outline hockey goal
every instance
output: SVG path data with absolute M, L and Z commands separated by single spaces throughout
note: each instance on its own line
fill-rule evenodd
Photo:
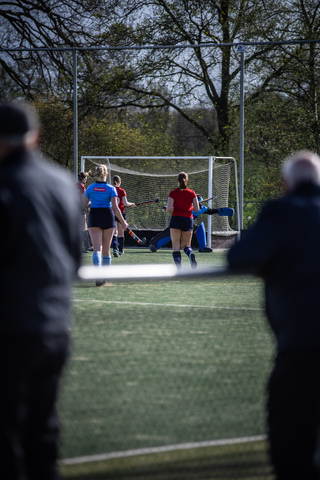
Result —
M 128 201 L 138 203 L 159 199 L 158 203 L 126 209 L 127 219 L 130 228 L 138 230 L 161 230 L 169 226 L 170 214 L 162 213 L 162 207 L 166 204 L 169 192 L 177 187 L 177 177 L 179 172 L 184 171 L 189 175 L 188 187 L 201 195 L 203 199 L 214 197 L 204 204 L 210 208 L 220 208 L 229 206 L 235 209 L 235 218 L 231 218 L 232 226 L 230 222 L 230 217 L 202 215 L 198 219 L 204 222 L 207 234 L 207 245 L 211 247 L 211 235 L 227 236 L 236 234 L 239 223 L 238 214 L 238 198 L 237 167 L 235 159 L 231 157 L 128 157 L 103 156 L 81 156 L 81 171 L 94 171 L 95 166 L 102 163 L 108 166 L 109 174 L 108 181 L 112 184 L 113 175 L 121 176 L 121 187 L 126 190 Z M 89 177 L 87 185 L 94 180 Z

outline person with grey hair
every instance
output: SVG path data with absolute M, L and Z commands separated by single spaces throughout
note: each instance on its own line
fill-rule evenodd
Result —
M 263 208 L 256 223 L 228 252 L 228 265 L 235 272 L 250 272 L 261 277 L 265 285 L 265 305 L 267 318 L 276 340 L 276 354 L 267 389 L 267 424 L 271 458 L 277 480 L 305 480 L 320 479 L 320 304 L 319 300 L 320 288 L 320 158 L 315 153 L 307 151 L 299 151 L 284 162 L 282 171 L 286 194 L 277 200 L 267 202 Z
M 304 150 L 296 152 L 292 157 L 290 157 L 283 162 L 282 171 L 282 176 L 287 190 L 293 190 L 299 183 L 306 182 L 311 182 L 315 184 L 320 184 L 320 164 L 318 155 L 309 151 Z
M 0 477 L 7 480 L 56 480 L 60 478 L 57 465 L 59 434 L 59 424 L 56 407 L 60 379 L 69 354 L 70 316 L 72 285 L 81 262 L 81 210 L 73 179 L 61 168 L 51 165 L 39 156 L 38 150 L 40 135 L 39 121 L 27 105 L 14 103 L 0 104 L 0 222 L 2 229 L 0 240 L 1 315 L 0 320 L 0 373 L 1 383 L 0 406 L 0 448 L 1 454 Z

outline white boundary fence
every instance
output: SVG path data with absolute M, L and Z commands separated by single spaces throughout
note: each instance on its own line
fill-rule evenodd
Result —
M 190 279 L 191 280 L 197 277 L 210 277 L 214 278 L 230 276 L 235 274 L 240 275 L 250 275 L 249 271 L 235 272 L 227 268 L 209 267 L 201 267 L 194 270 L 187 269 L 177 269 L 176 265 L 172 264 L 135 264 L 127 265 L 107 266 L 98 268 L 94 266 L 83 266 L 79 268 L 78 275 L 79 279 L 83 281 L 105 280 L 116 281 L 125 281 L 129 282 L 133 280 L 137 281 L 154 280 L 170 280 L 178 278 Z

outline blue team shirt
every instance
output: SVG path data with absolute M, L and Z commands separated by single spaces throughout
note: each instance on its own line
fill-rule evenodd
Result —
M 95 182 L 86 188 L 84 195 L 91 201 L 91 208 L 108 208 L 112 207 L 111 199 L 114 197 L 117 197 L 117 193 L 116 188 L 105 182 Z

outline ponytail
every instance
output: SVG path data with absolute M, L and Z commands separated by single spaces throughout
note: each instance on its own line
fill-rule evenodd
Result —
M 120 176 L 116 175 L 113 177 L 113 185 L 116 186 L 120 181 L 121 183 L 121 179 Z
M 178 176 L 179 187 L 181 191 L 187 188 L 188 178 L 188 174 L 184 172 L 180 172 Z
M 80 172 L 78 175 L 78 182 L 82 182 L 83 180 L 89 176 L 89 173 L 85 172 Z
M 98 179 L 102 179 L 108 175 L 108 170 L 106 165 L 102 164 L 98 165 L 97 165 L 95 169 L 94 177 Z

